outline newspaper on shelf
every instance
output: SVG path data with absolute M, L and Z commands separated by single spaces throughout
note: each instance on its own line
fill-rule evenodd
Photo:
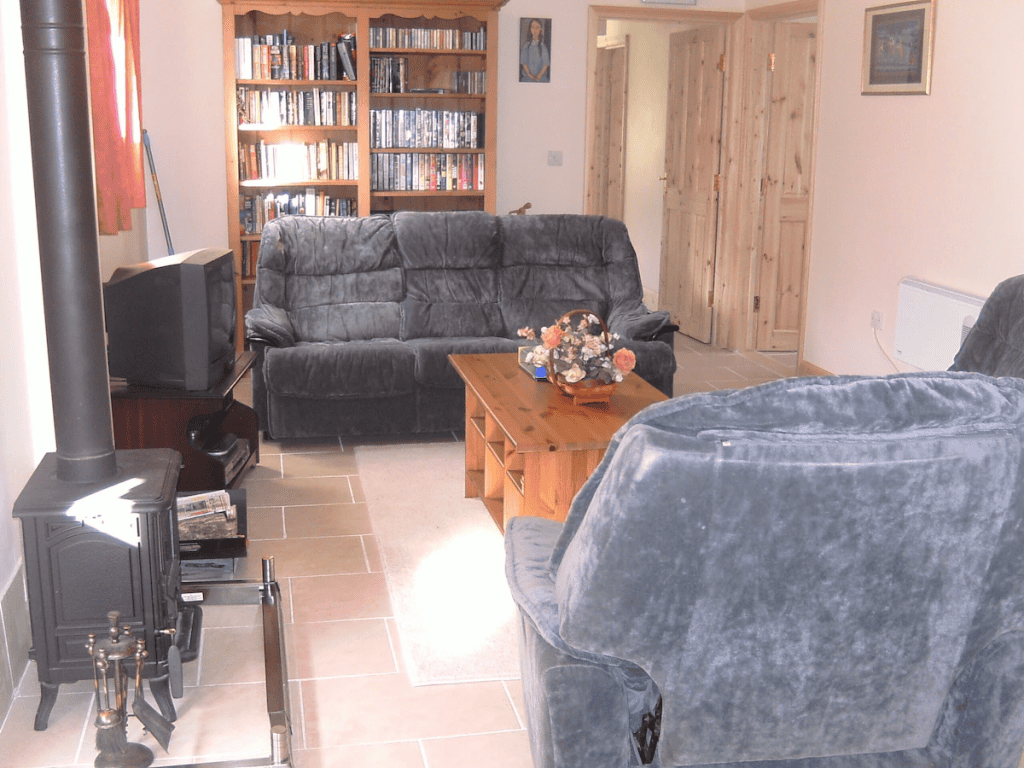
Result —
M 179 521 L 189 520 L 210 515 L 220 514 L 230 521 L 237 518 L 237 508 L 232 504 L 228 491 L 221 490 L 181 496 L 177 497 L 177 512 Z

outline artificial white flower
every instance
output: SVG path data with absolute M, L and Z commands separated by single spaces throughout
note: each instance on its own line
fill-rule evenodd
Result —
M 586 372 L 577 365 L 573 365 L 573 366 L 561 374 L 561 375 L 565 382 L 570 383 L 575 383 L 581 380 L 586 376 Z

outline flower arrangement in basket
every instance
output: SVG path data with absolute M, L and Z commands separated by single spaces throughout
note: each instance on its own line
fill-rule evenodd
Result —
M 552 325 L 541 329 L 540 343 L 527 354 L 526 361 L 536 366 L 544 366 L 548 372 L 548 378 L 566 394 L 572 396 L 575 404 L 608 401 L 615 388 L 636 366 L 635 354 L 627 348 L 612 349 L 619 335 L 609 332 L 602 319 L 588 310 L 578 309 L 566 313 Z M 532 340 L 539 338 L 532 328 L 522 328 L 518 330 L 518 336 Z

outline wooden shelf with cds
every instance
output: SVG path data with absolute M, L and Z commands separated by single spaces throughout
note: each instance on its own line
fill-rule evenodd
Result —
M 261 227 L 268 218 L 291 213 L 363 216 L 396 211 L 496 210 L 498 9 L 508 0 L 412 0 L 397 3 L 324 0 L 221 0 L 223 16 L 229 238 L 236 257 L 239 341 L 244 341 L 244 313 L 252 306 Z M 346 77 L 342 55 L 354 47 L 351 64 L 356 78 Z M 322 57 L 325 77 L 308 76 Z M 381 67 L 392 67 L 382 80 Z M 391 132 L 386 140 L 381 132 L 386 126 Z M 258 67 L 264 56 L 271 64 Z

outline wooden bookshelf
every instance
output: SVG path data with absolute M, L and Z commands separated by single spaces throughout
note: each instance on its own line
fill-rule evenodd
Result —
M 269 218 L 290 213 L 362 216 L 391 211 L 496 210 L 498 9 L 508 0 L 413 0 L 398 3 L 338 2 L 330 0 L 221 0 L 223 17 L 228 217 L 231 246 L 236 256 L 239 341 L 244 341 L 244 314 L 252 305 L 261 226 Z M 352 63 L 355 79 L 348 77 L 336 43 L 344 36 L 356 42 Z M 249 40 L 249 51 L 235 42 Z M 385 140 L 385 126 L 393 131 Z

